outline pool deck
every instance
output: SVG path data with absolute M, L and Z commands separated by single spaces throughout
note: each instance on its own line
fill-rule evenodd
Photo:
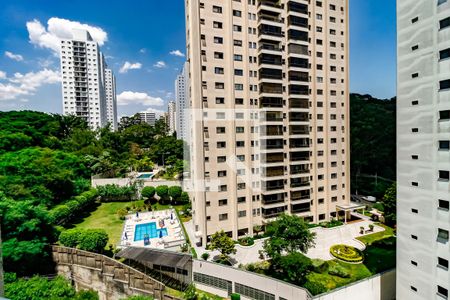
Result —
M 122 234 L 120 246 L 123 247 L 141 247 L 173 250 L 177 251 L 186 241 L 180 221 L 177 217 L 174 209 L 170 209 L 161 211 L 140 212 L 137 217 L 136 214 L 130 214 L 126 216 L 124 227 Z M 150 245 L 146 246 L 144 244 L 144 240 L 134 241 L 135 230 L 137 225 L 146 224 L 153 222 L 156 223 L 156 229 L 167 228 L 167 236 L 161 237 L 150 238 Z M 162 219 L 164 222 L 164 227 L 159 226 Z

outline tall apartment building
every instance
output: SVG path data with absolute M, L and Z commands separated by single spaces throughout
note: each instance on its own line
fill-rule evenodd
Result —
M 105 126 L 108 121 L 107 102 L 106 75 L 107 66 L 103 56 L 98 45 L 92 38 L 88 31 L 84 30 L 74 29 L 72 39 L 65 39 L 61 40 L 61 48 L 60 52 L 62 81 L 63 114 L 68 115 L 75 115 L 83 118 L 92 129 L 96 129 Z M 115 102 L 115 91 L 113 98 L 111 95 L 111 101 Z
M 112 70 L 110 69 L 105 69 L 105 86 L 106 106 L 107 122 L 111 124 L 111 127 L 114 131 L 118 129 L 117 116 L 117 108 L 116 85 L 116 80 Z
M 150 112 L 142 111 L 144 112 L 140 112 L 139 114 L 141 122 L 146 123 L 152 126 L 154 126 L 156 122 L 156 113 L 154 112 Z
M 449 262 L 450 258 L 450 245 L 449 241 L 450 221 L 449 203 L 450 199 L 450 68 L 450 0 L 397 0 L 398 24 L 398 64 L 397 143 L 397 273 L 397 299 L 448 299 L 450 284 Z
M 176 122 L 176 133 L 178 139 L 187 140 L 187 125 L 188 127 L 187 118 L 185 112 L 189 106 L 189 64 L 186 62 L 183 67 L 182 71 L 177 77 L 175 81 L 176 111 L 177 111 Z
M 170 101 L 168 104 L 168 125 L 167 123 L 168 129 L 168 134 L 171 135 L 176 131 L 176 125 L 177 117 L 176 104 L 174 101 Z
M 235 239 L 253 233 L 253 225 L 264 225 L 283 213 L 294 214 L 313 222 L 325 221 L 336 216 L 337 205 L 347 205 L 350 201 L 349 147 L 348 34 L 348 0 L 309 1 L 305 0 L 250 0 L 232 1 L 186 0 L 187 48 L 189 66 L 191 123 L 190 128 L 190 167 L 189 181 L 193 203 L 193 216 L 196 233 L 202 244 L 214 232 L 223 230 Z

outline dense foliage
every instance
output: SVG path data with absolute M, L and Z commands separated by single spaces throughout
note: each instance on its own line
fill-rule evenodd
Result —
M 67 247 L 79 248 L 79 249 L 92 252 L 102 253 L 108 242 L 108 235 L 104 230 L 100 229 L 70 229 L 63 231 L 60 235 L 59 240 L 61 244 Z
M 211 235 L 210 244 L 210 249 L 213 250 L 218 250 L 224 258 L 226 258 L 231 254 L 232 254 L 236 253 L 235 244 L 233 240 L 222 230 Z
M 368 95 L 351 94 L 350 101 L 351 161 L 352 189 L 359 192 L 360 194 L 371 195 L 381 198 L 390 184 L 396 177 L 396 98 L 382 100 L 374 98 Z
M 115 184 L 108 184 L 103 186 L 97 186 L 98 193 L 102 202 L 126 201 L 131 201 L 136 199 L 137 195 L 137 187 L 135 184 L 128 186 L 119 186 Z
M 386 224 L 390 226 L 394 226 L 396 223 L 396 213 L 397 208 L 396 204 L 397 200 L 396 189 L 396 184 L 394 183 L 387 189 L 384 195 L 381 203 L 382 203 L 383 210 L 385 218 Z
M 47 246 L 57 241 L 60 229 L 57 225 L 67 226 L 77 217 L 94 205 L 98 197 L 97 192 L 90 189 L 90 180 L 92 175 L 99 174 L 104 177 L 124 175 L 132 171 L 152 170 L 154 164 L 163 164 L 163 155 L 166 167 L 173 168 L 183 164 L 183 143 L 172 136 L 167 136 L 165 124 L 159 120 L 155 126 L 135 122 L 120 123 L 120 131 L 113 132 L 107 128 L 91 131 L 82 119 L 72 116 L 61 116 L 29 111 L 20 112 L 0 112 L 0 210 L 3 244 L 4 266 L 7 271 L 16 272 L 19 276 L 50 272 L 51 264 Z M 97 243 L 101 234 L 95 233 L 96 241 L 85 239 L 77 246 L 81 248 L 101 248 Z M 102 191 L 103 200 L 112 198 L 109 191 Z M 126 191 L 124 195 L 129 196 L 131 191 Z

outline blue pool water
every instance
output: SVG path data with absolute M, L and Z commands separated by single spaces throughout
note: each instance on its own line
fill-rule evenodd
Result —
M 152 178 L 154 174 L 152 173 L 145 173 L 147 174 L 142 174 L 137 177 L 138 178 L 143 179 L 147 179 Z
M 136 225 L 135 230 L 134 241 L 139 241 L 144 240 L 144 234 L 148 234 L 149 238 L 159 238 L 160 234 L 160 232 L 162 232 L 162 236 L 166 236 L 168 235 L 167 230 L 167 228 L 157 229 L 155 221 L 150 223 Z

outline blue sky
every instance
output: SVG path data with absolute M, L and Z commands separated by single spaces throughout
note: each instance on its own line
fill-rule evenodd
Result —
M 153 1 L 91 0 L 64 1 L 58 0 L 2 0 L 0 11 L 0 110 L 10 110 L 31 109 L 58 113 L 62 112 L 61 101 L 61 88 L 58 80 L 59 60 L 51 46 L 53 38 L 73 25 L 72 21 L 98 28 L 107 38 L 101 37 L 102 49 L 110 66 L 115 72 L 117 79 L 117 92 L 122 95 L 122 103 L 119 107 L 119 115 L 132 114 L 144 109 L 166 110 L 166 101 L 173 99 L 174 80 L 184 61 L 185 45 L 184 0 Z M 351 46 L 351 92 L 370 93 L 377 97 L 391 97 L 395 95 L 395 0 L 350 0 Z M 124 73 L 119 72 L 126 62 L 135 67 Z

